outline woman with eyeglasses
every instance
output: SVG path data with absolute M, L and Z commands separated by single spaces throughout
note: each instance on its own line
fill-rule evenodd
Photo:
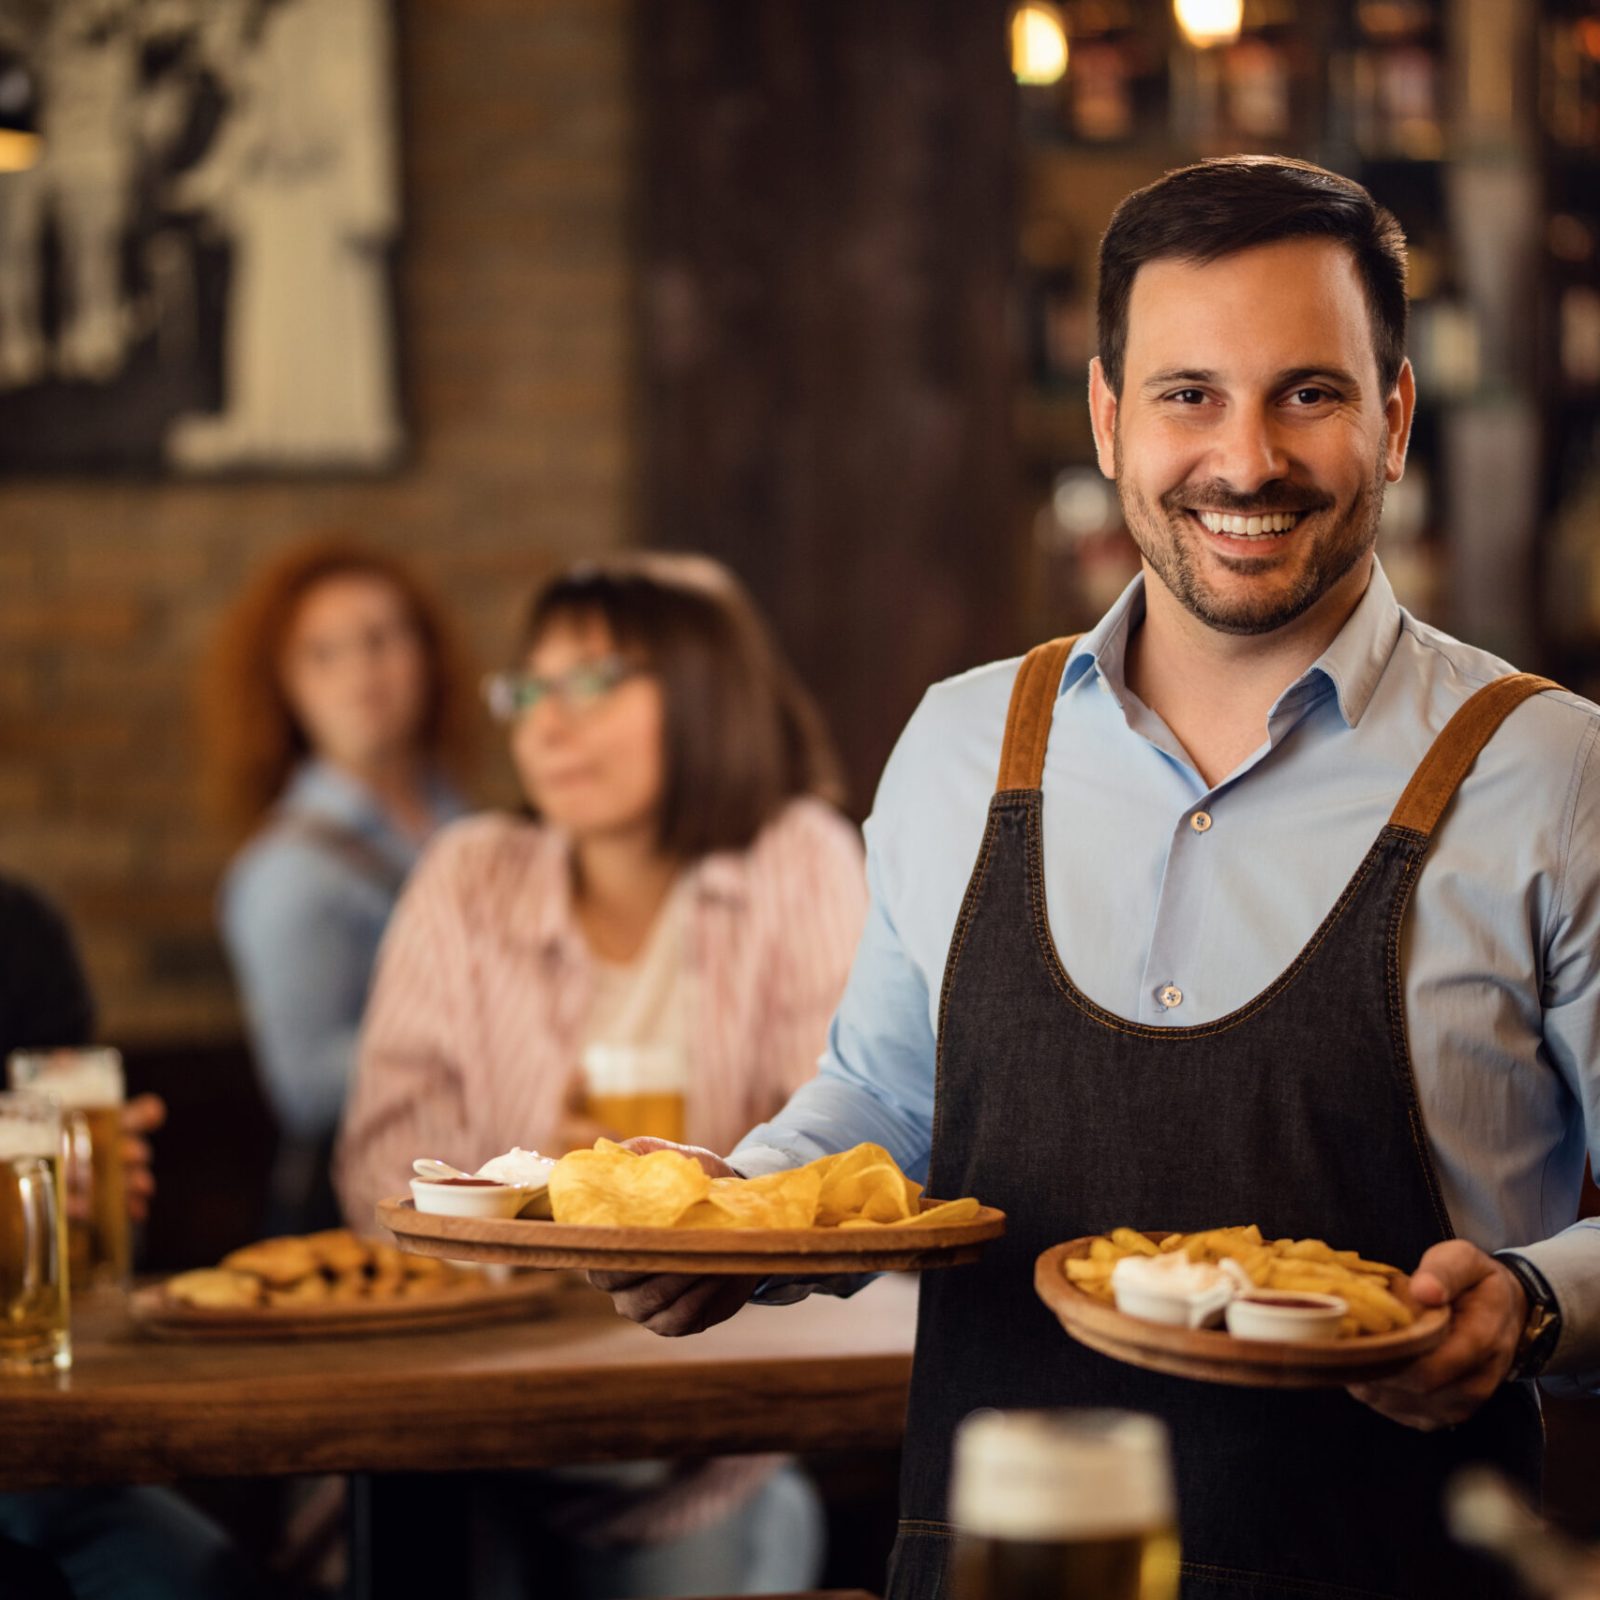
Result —
M 512 669 L 488 683 L 489 705 L 503 720 L 529 815 L 476 817 L 448 828 L 427 852 L 402 898 L 381 955 L 337 1163 L 340 1191 L 352 1225 L 370 1228 L 376 1200 L 405 1190 L 414 1156 L 434 1154 L 469 1170 L 516 1143 L 552 1155 L 609 1136 L 652 1134 L 726 1150 L 812 1075 L 864 921 L 866 894 L 858 833 L 838 812 L 838 769 L 819 717 L 736 580 L 712 561 L 684 556 L 638 555 L 566 571 L 535 595 Z M 796 1473 L 769 1457 L 676 1468 L 662 1462 L 606 1474 L 603 1485 L 544 1478 L 536 1503 L 559 1497 L 570 1538 L 545 1528 L 539 1592 L 601 1596 L 776 1592 L 812 1586 L 821 1537 L 815 1498 Z M 569 1568 L 558 1582 L 548 1564 L 562 1551 Z
M 309 1231 L 338 1221 L 329 1170 L 376 952 L 401 887 L 432 834 L 465 811 L 456 783 L 468 757 L 469 717 L 463 706 L 464 687 L 441 611 L 401 563 L 344 538 L 318 538 L 290 549 L 260 572 L 222 620 L 203 685 L 204 757 L 213 806 L 247 840 L 230 865 L 218 901 L 222 934 L 238 984 L 257 1071 L 281 1131 L 267 1231 Z

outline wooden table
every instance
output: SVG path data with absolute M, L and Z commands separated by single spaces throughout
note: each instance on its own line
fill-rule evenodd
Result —
M 915 1316 L 915 1283 L 886 1276 L 849 1301 L 819 1295 L 790 1307 L 750 1307 L 706 1334 L 667 1340 L 617 1318 L 608 1299 L 582 1287 L 558 1295 L 554 1313 L 544 1319 L 448 1332 L 361 1339 L 229 1344 L 159 1343 L 138 1334 L 117 1301 L 84 1302 L 74 1317 L 75 1368 L 58 1378 L 0 1379 L 0 1489 L 328 1472 L 433 1472 L 773 1450 L 817 1451 L 895 1446 L 902 1435 Z

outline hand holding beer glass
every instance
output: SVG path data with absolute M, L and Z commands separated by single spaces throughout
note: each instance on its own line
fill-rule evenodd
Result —
M 953 1556 L 953 1600 L 1177 1600 L 1179 1576 L 1179 1550 L 1168 1438 L 1160 1420 L 1128 1411 L 979 1411 L 966 1418 L 956 1433 L 950 1516 L 957 1534 Z
M 0 1375 L 42 1372 L 70 1367 L 67 1247 L 62 1169 L 63 1133 L 61 1113 L 53 1103 L 39 1097 L 0 1093 Z
M 47 1097 L 60 1107 L 66 1147 L 65 1177 L 69 1249 L 72 1274 L 80 1288 L 127 1287 L 131 1268 L 131 1247 L 123 1143 L 122 1114 L 125 1091 L 121 1056 L 116 1050 L 103 1048 L 16 1052 L 8 1059 L 11 1088 L 17 1092 Z

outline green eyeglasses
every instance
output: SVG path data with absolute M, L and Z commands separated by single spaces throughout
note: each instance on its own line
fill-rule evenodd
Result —
M 581 663 L 556 676 L 544 676 L 512 671 L 488 675 L 483 682 L 483 695 L 493 717 L 508 724 L 528 714 L 548 696 L 554 695 L 569 713 L 580 715 L 592 710 L 623 682 L 646 671 L 643 666 L 615 655 Z

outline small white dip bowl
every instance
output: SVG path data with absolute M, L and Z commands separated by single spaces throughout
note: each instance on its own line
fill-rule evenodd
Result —
M 1296 1290 L 1253 1289 L 1236 1295 L 1227 1305 L 1226 1318 L 1228 1332 L 1241 1339 L 1289 1342 L 1304 1342 L 1337 1338 L 1340 1321 L 1348 1311 L 1347 1303 L 1337 1296 Z
M 500 1184 L 461 1184 L 414 1178 L 410 1185 L 416 1209 L 424 1213 L 471 1218 L 514 1218 L 540 1191 L 533 1188 Z
M 1117 1309 L 1127 1315 L 1154 1322 L 1196 1329 L 1218 1322 L 1234 1288 L 1232 1281 L 1215 1269 L 1184 1270 L 1174 1262 L 1176 1272 L 1165 1270 L 1166 1262 L 1151 1270 L 1147 1264 L 1155 1258 L 1131 1257 L 1118 1262 L 1111 1279 Z M 1180 1278 L 1198 1280 L 1194 1287 L 1185 1287 Z

